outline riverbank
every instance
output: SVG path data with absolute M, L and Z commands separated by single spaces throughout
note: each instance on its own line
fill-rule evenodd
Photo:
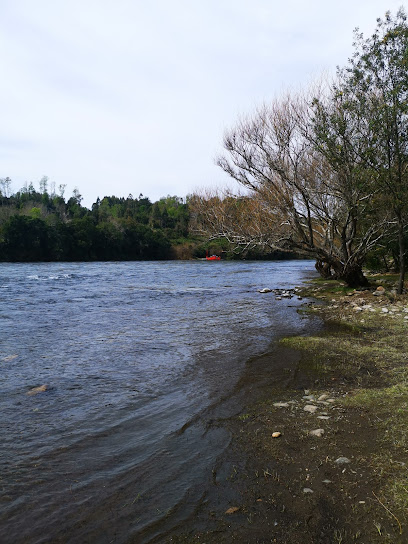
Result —
M 408 541 L 408 439 L 406 433 L 408 422 L 408 297 L 396 297 L 392 289 L 394 277 L 371 277 L 372 289 L 365 291 L 350 290 L 339 283 L 314 280 L 303 289 L 303 297 L 314 297 L 315 302 L 307 302 L 301 311 L 321 317 L 326 325 L 318 334 L 281 339 L 277 354 L 298 361 L 286 387 L 269 387 L 262 400 L 226 423 L 233 436 L 231 447 L 213 472 L 213 484 L 192 518 L 165 542 L 174 543 L 270 543 L 328 544 L 337 543 L 403 543 Z

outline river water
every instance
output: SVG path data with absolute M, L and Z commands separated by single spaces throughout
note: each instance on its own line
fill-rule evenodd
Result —
M 247 397 L 243 377 L 251 373 L 251 360 L 271 349 L 272 341 L 280 335 L 305 332 L 307 324 L 295 311 L 301 303 L 295 298 L 276 301 L 273 294 L 259 294 L 256 289 L 292 287 L 314 273 L 312 261 L 244 262 L 169 261 L 161 262 L 0 264 L 0 490 L 0 541 L 4 543 L 77 542 L 119 543 L 130 542 L 145 543 L 171 533 L 171 528 L 193 512 L 202 496 L 216 459 L 227 448 L 230 438 L 223 426 L 210 424 L 240 412 Z M 47 391 L 28 396 L 32 388 L 47 384 Z M 251 376 L 251 389 L 263 376 Z

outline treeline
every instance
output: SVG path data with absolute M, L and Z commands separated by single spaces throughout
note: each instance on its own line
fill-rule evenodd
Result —
M 74 190 L 73 195 L 66 200 L 63 195 L 63 186 L 58 196 L 54 191 L 48 192 L 47 181 L 44 177 L 40 182 L 40 191 L 36 191 L 32 183 L 14 194 L 10 194 L 11 180 L 7 178 L 0 180 L 0 261 L 80 261 L 103 260 L 143 260 L 166 259 L 191 256 L 196 250 L 200 251 L 200 242 L 189 235 L 189 218 L 188 205 L 181 197 L 169 196 L 153 203 L 141 194 L 137 199 L 130 195 L 126 198 L 110 197 L 98 198 L 90 210 L 81 205 L 82 198 L 78 190 Z
M 11 178 L 0 178 L 0 261 L 23 262 L 48 261 L 153 260 L 204 258 L 207 252 L 221 254 L 223 258 L 273 259 L 294 258 L 295 254 L 278 251 L 272 251 L 268 248 L 249 248 L 235 252 L 233 246 L 224 237 L 209 242 L 208 238 L 198 235 L 191 217 L 190 197 L 167 196 L 155 202 L 140 194 L 137 198 L 130 195 L 126 198 L 108 196 L 96 200 L 90 210 L 82 205 L 82 195 L 75 189 L 71 197 L 64 199 L 65 185 L 60 185 L 57 195 L 54 184 L 50 184 L 44 176 L 39 183 L 38 191 L 32 182 L 13 194 Z

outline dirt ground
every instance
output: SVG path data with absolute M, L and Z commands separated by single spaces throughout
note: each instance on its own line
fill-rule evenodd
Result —
M 295 338 L 283 340 L 287 350 L 300 349 L 299 363 L 288 388 L 268 388 L 260 400 L 238 416 L 220 424 L 228 426 L 232 436 L 231 445 L 213 471 L 206 494 L 193 517 L 175 530 L 163 543 L 216 543 L 343 544 L 408 543 L 408 448 L 404 438 L 408 411 L 408 390 L 405 386 L 407 355 L 405 337 L 408 330 L 408 302 L 382 291 L 374 297 L 375 287 L 363 293 L 318 284 L 303 294 L 319 298 L 324 304 L 306 304 L 304 310 L 321 315 L 326 323 L 325 330 L 312 338 Z

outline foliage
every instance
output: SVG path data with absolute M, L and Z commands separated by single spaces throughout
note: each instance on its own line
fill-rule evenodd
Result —
M 15 194 L 11 194 L 11 179 L 3 183 L 0 204 L 0 261 L 40 261 L 61 260 L 70 261 L 115 260 L 164 259 L 175 257 L 171 246 L 176 244 L 181 235 L 188 236 L 188 224 L 189 216 L 186 204 L 179 197 L 167 197 L 154 204 L 147 198 L 142 195 L 135 199 L 130 194 L 127 198 L 107 197 L 97 200 L 90 211 L 81 205 L 82 197 L 77 188 L 66 202 L 63 196 L 64 187 L 60 188 L 60 196 L 47 193 L 48 179 L 44 176 L 40 182 L 41 192 L 37 192 L 32 184 L 23 188 Z
M 248 191 L 245 195 L 196 194 L 192 199 L 196 230 L 212 239 L 223 237 L 240 248 L 268 247 L 277 250 L 293 250 L 305 253 L 316 259 L 316 267 L 323 277 L 340 278 L 354 286 L 367 284 L 362 270 L 366 257 L 384 241 L 391 248 L 397 239 L 399 250 L 397 259 L 400 267 L 399 293 L 403 289 L 406 259 L 405 242 L 408 220 L 408 31 L 405 13 L 401 8 L 394 19 L 388 12 L 384 20 L 378 19 L 375 34 L 366 40 L 357 30 L 353 56 L 344 69 L 339 69 L 336 79 L 326 86 L 318 85 L 308 93 L 284 96 L 256 110 L 254 114 L 240 119 L 233 128 L 226 132 L 224 139 L 225 154 L 218 159 L 218 165 Z
M 187 259 L 205 257 L 206 252 L 221 254 L 225 257 L 231 253 L 231 246 L 224 241 L 209 243 L 190 232 L 190 204 L 178 196 L 167 196 L 153 203 L 141 194 L 135 199 L 131 194 L 127 197 L 106 196 L 95 201 L 90 210 L 82 206 L 82 198 L 77 188 L 69 199 L 64 199 L 65 186 L 60 186 L 60 194 L 48 193 L 48 178 L 43 177 L 40 182 L 41 191 L 36 191 L 33 184 L 26 185 L 14 194 L 11 191 L 11 182 L 9 178 L 1 186 L 3 191 L 0 197 L 0 261 L 56 261 Z M 262 251 L 257 257 L 265 257 Z

